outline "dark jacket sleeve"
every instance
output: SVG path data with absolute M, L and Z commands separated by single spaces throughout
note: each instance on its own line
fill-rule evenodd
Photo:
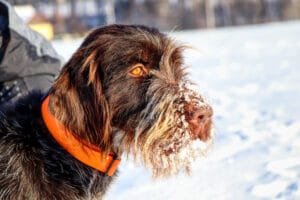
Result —
M 16 14 L 12 7 L 5 0 L 0 0 L 0 104 L 4 102 L 13 100 L 22 95 L 26 94 L 32 90 L 38 90 L 45 92 L 48 90 L 59 71 L 62 64 L 62 59 L 56 52 L 49 41 L 48 41 L 39 34 L 28 27 Z

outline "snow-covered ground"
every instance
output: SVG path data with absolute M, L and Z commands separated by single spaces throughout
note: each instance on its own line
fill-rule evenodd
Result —
M 286 23 L 203 31 L 190 31 L 171 34 L 175 39 L 191 45 L 197 49 L 186 52 L 186 59 L 191 77 L 213 106 L 215 115 L 216 140 L 214 150 L 205 158 L 201 158 L 194 163 L 193 172 L 189 177 L 183 174 L 166 179 L 153 181 L 149 172 L 140 166 L 136 166 L 130 161 L 123 159 L 120 169 L 120 175 L 107 194 L 106 200 L 140 200 L 195 200 L 272 199 L 293 200 L 300 199 L 300 21 Z M 70 57 L 81 41 L 55 41 L 54 45 L 58 52 L 66 58 Z

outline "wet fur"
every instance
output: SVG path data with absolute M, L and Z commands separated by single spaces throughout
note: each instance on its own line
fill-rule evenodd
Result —
M 44 200 L 63 199 L 91 199 L 96 196 L 101 198 L 104 192 L 113 178 L 106 176 L 101 173 L 86 166 L 76 160 L 57 144 L 57 142 L 52 138 L 44 124 L 41 117 L 40 110 L 42 94 L 35 92 L 19 100 L 15 105 L 8 105 L 4 108 L 1 108 L 0 119 L 1 119 L 0 130 L 0 199 L 14 200 L 17 199 Z
M 187 124 L 187 113 L 186 108 L 191 104 L 200 104 L 204 102 L 203 98 L 188 87 L 189 82 L 184 71 L 182 55 L 183 47 L 155 29 L 139 26 L 113 25 L 96 29 L 90 33 L 63 68 L 59 76 L 49 92 L 50 100 L 49 109 L 58 120 L 80 140 L 96 145 L 105 152 L 114 151 L 120 154 L 131 154 L 152 170 L 154 177 L 175 174 L 184 169 L 188 170 L 190 163 L 188 159 L 204 152 L 202 148 L 193 150 L 191 135 L 192 130 Z M 107 190 L 114 177 L 109 177 L 84 165 L 72 157 L 54 141 L 43 123 L 40 112 L 40 108 L 43 95 L 35 92 L 13 104 L 1 108 L 0 137 L 0 199 L 91 199 L 96 198 L 101 199 Z M 129 77 L 128 72 L 133 65 L 141 62 L 150 72 L 145 76 L 137 78 Z M 210 139 L 211 122 L 208 121 L 199 139 Z M 182 156 L 183 152 L 189 152 L 188 157 Z

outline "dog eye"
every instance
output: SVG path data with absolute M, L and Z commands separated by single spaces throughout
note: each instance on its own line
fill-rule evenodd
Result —
M 147 74 L 147 71 L 144 65 L 140 64 L 136 64 L 138 65 L 133 66 L 129 72 L 129 76 L 130 75 L 134 77 L 141 77 Z

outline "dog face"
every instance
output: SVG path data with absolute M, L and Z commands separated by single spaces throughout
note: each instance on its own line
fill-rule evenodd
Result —
M 112 149 L 127 153 L 131 153 L 153 171 L 153 176 L 165 176 L 176 173 L 182 169 L 188 169 L 192 158 L 204 153 L 212 142 L 211 127 L 212 109 L 195 90 L 191 89 L 191 84 L 188 80 L 184 71 L 182 52 L 186 47 L 178 45 L 166 36 L 156 30 L 141 26 L 112 25 L 96 29 L 88 36 L 63 69 L 52 89 L 50 107 L 55 116 L 80 138 L 98 146 L 107 151 Z

